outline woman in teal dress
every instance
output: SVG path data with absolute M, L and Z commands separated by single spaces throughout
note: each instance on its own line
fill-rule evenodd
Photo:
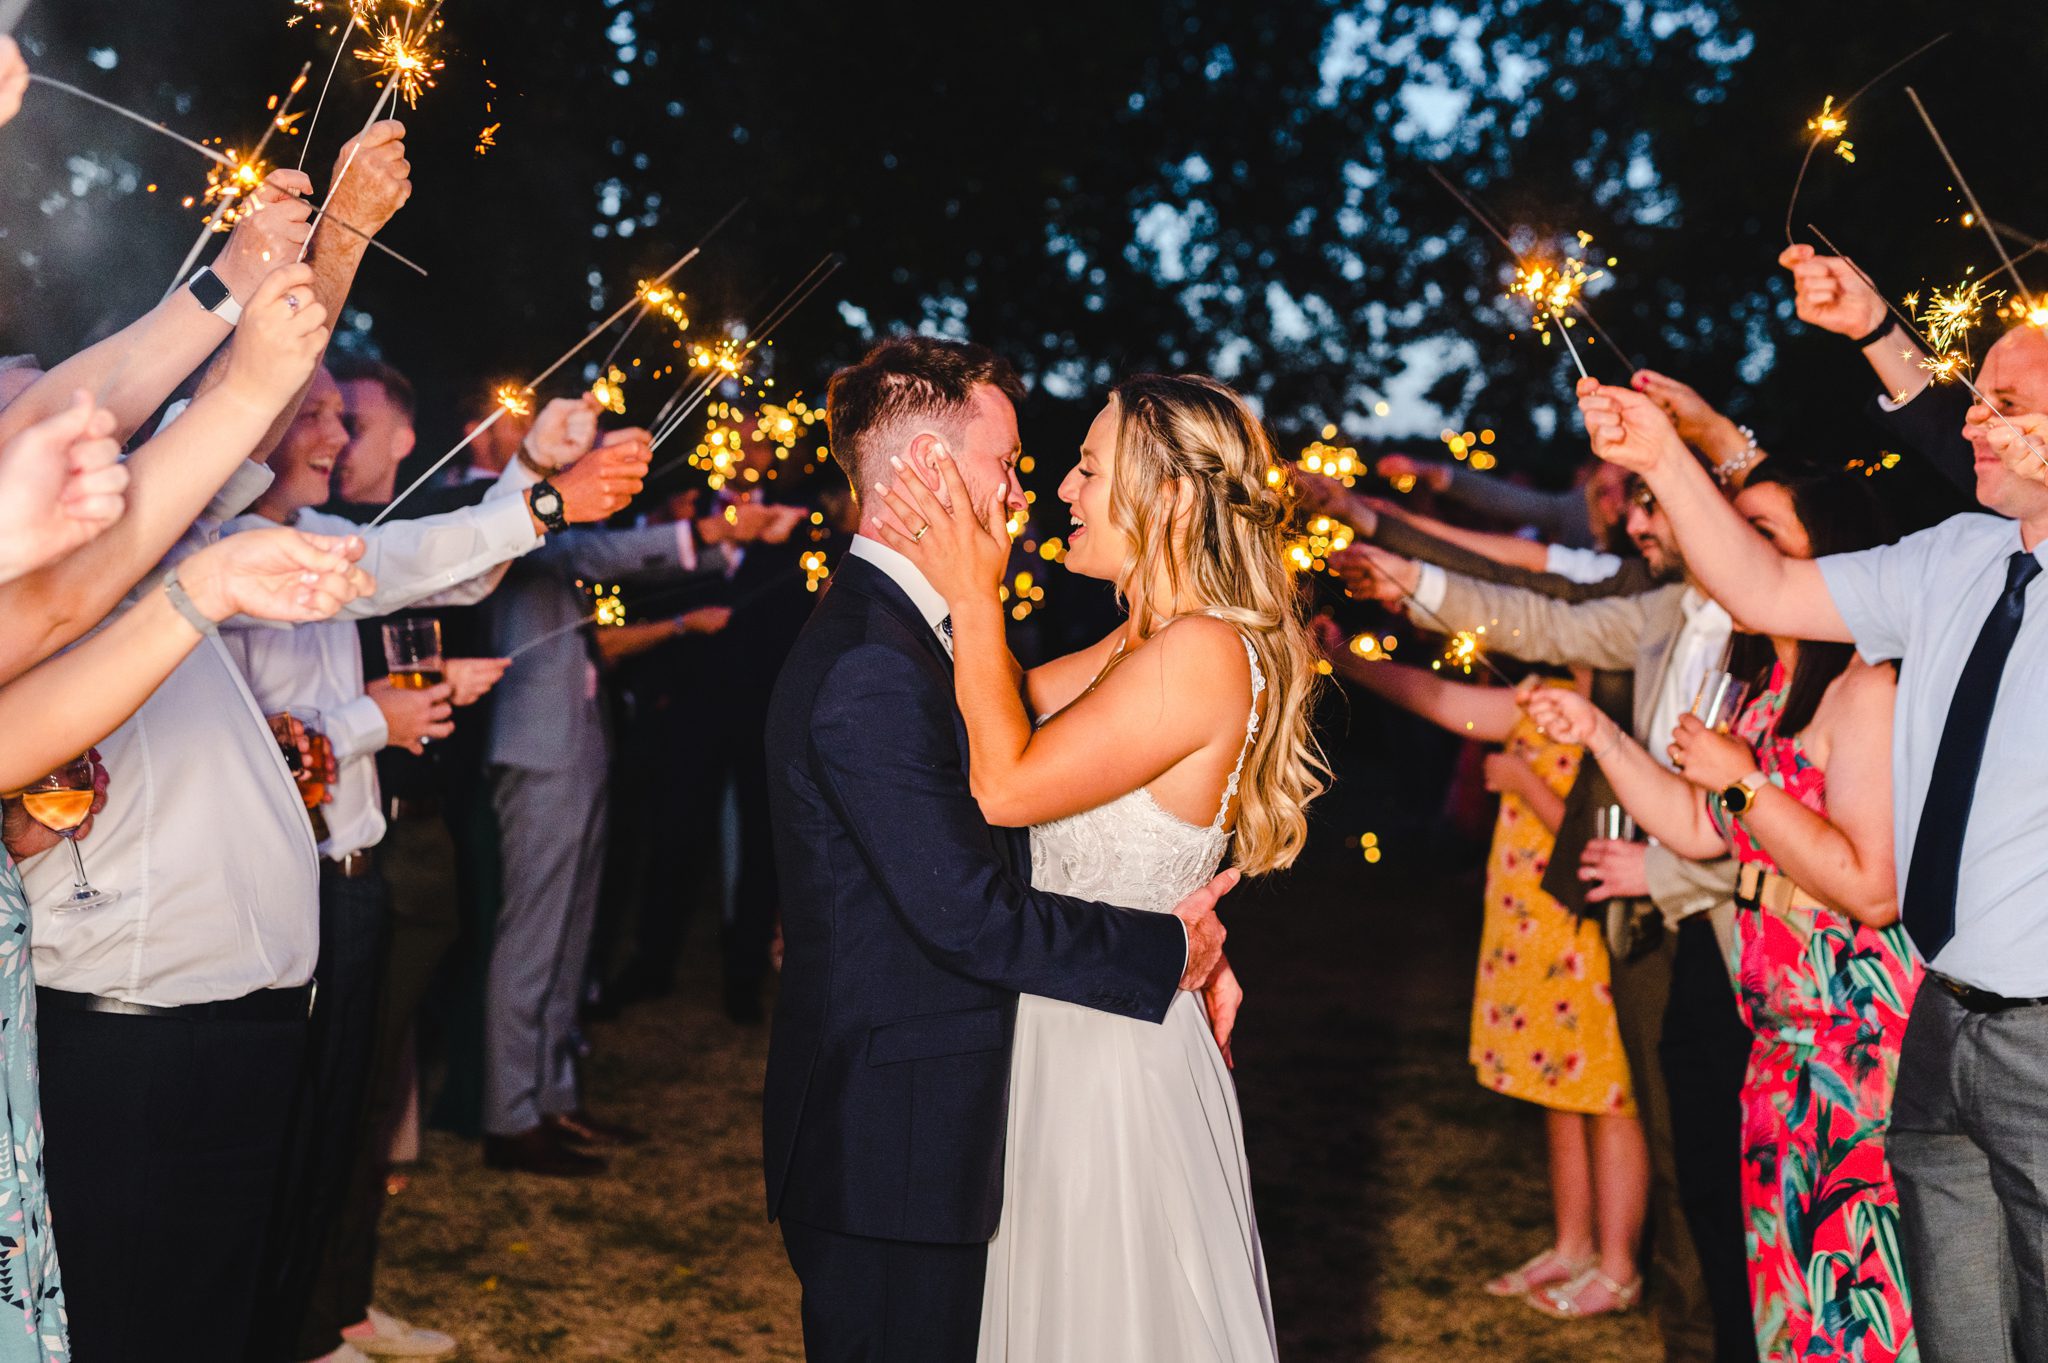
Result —
M 70 1358 L 63 1293 L 43 1180 L 43 1133 L 38 1094 L 35 1001 L 29 949 L 29 906 L 12 859 L 0 850 L 0 1103 L 4 1103 L 8 1139 L 0 1149 L 0 1363 L 62 1363 Z

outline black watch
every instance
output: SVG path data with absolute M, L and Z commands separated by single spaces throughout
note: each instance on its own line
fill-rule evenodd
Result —
M 1731 815 L 1740 816 L 1748 814 L 1763 786 L 1769 783 L 1768 778 L 1759 771 L 1746 775 L 1741 781 L 1726 788 L 1722 793 L 1722 801 Z
M 532 486 L 529 495 L 529 506 L 535 517 L 539 519 L 549 533 L 561 532 L 568 528 L 563 498 L 558 489 L 549 481 L 542 479 Z

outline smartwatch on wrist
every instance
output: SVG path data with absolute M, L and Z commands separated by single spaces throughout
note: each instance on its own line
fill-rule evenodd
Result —
M 1749 772 L 1737 783 L 1726 788 L 1722 793 L 1723 803 L 1731 815 L 1738 816 L 1744 815 L 1752 808 L 1759 793 L 1764 786 L 1770 784 L 1769 779 L 1761 770 Z
M 243 310 L 224 281 L 209 267 L 200 267 L 184 285 L 204 309 L 219 317 L 232 327 L 239 324 Z
M 568 529 L 564 501 L 558 489 L 544 478 L 529 489 L 528 504 L 535 517 L 540 520 L 549 533 L 556 533 Z
M 1875 344 L 1885 338 L 1893 329 L 1895 324 L 1888 312 L 1879 322 L 1875 328 L 1864 336 L 1853 341 L 1854 346 L 1860 350 Z

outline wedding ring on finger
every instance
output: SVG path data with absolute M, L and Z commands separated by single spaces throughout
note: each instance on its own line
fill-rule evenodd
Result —
M 913 542 L 921 542 L 932 526 L 928 523 L 913 531 L 912 538 Z
M 282 300 L 288 308 L 294 312 L 298 311 L 300 307 L 300 301 L 294 293 L 289 292 L 284 295 Z

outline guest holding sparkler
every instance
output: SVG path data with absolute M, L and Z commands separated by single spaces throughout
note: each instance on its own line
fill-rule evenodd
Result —
M 1570 489 L 1555 492 L 1539 490 L 1439 461 L 1426 461 L 1395 453 L 1379 459 L 1375 471 L 1384 478 L 1413 477 L 1436 493 L 1469 510 L 1517 526 L 1529 526 L 1545 541 L 1581 550 L 1604 549 L 1626 519 L 1625 481 L 1602 471 L 1597 462 L 1586 464 Z
M 1777 637 L 1732 669 L 1755 678 L 1758 691 L 1726 735 L 1687 714 L 1670 740 L 1675 772 L 1574 696 L 1530 691 L 1524 704 L 1547 734 L 1598 750 L 1619 796 L 1643 828 L 1676 852 L 1706 859 L 1726 847 L 1741 864 L 1733 962 L 1742 1012 L 1754 1036 L 1743 1093 L 1743 1190 L 1752 1310 L 1762 1359 L 1859 1358 L 1874 1362 L 1916 1356 L 1904 1267 L 1897 1250 L 1898 1204 L 1884 1149 L 1901 1044 L 1922 971 L 1898 918 L 1892 842 L 1889 758 L 1895 683 L 1891 668 L 1861 662 L 1849 645 Z M 1868 548 L 1888 537 L 1884 518 L 1864 479 L 1843 475 L 1786 475 L 1774 468 L 1762 471 L 1735 499 L 1734 508 L 1783 554 L 1802 559 Z
M 1487 873 L 1480 959 L 1472 1013 L 1470 1059 L 1483 1086 L 1544 1108 L 1555 1228 L 1553 1243 L 1520 1267 L 1484 1284 L 1492 1296 L 1520 1296 L 1542 1311 L 1557 1313 L 1542 1290 L 1596 1271 L 1610 1284 L 1609 1300 L 1580 1314 L 1628 1309 L 1643 1287 L 1637 1263 L 1650 1183 L 1649 1153 L 1634 1101 L 1611 990 L 1608 951 L 1599 926 L 1550 898 L 1540 886 L 1583 750 L 1536 728 L 1506 688 L 1453 682 L 1434 670 L 1360 657 L 1326 616 L 1317 623 L 1324 654 L 1343 678 L 1461 737 L 1503 746 L 1486 757 L 1486 787 L 1502 796 Z
M 574 1034 L 596 914 L 605 841 L 605 792 L 609 756 L 591 640 L 577 625 L 591 614 L 577 581 L 668 581 L 724 575 L 736 565 L 736 547 L 755 540 L 785 542 L 803 515 L 800 509 L 748 504 L 702 520 L 633 530 L 567 529 L 551 525 L 548 543 L 513 567 L 490 604 L 495 654 L 506 657 L 524 648 L 497 694 L 491 719 L 488 777 L 501 834 L 504 893 L 491 950 L 486 1001 L 485 1161 L 494 1168 L 572 1177 L 599 1172 L 605 1164 L 591 1149 L 638 1140 L 639 1133 L 598 1120 L 586 1110 L 578 1084 Z M 625 429 L 605 437 L 604 446 L 646 450 L 648 433 Z
M 1996 515 L 1962 514 L 1893 545 L 1813 560 L 1788 557 L 1723 503 L 1685 459 L 1662 415 L 1636 394 L 1585 382 L 1579 397 L 1597 454 L 1641 473 L 1659 497 L 1702 580 L 1750 628 L 1776 636 L 1854 644 L 1867 660 L 1902 659 L 1892 749 L 1895 863 L 1902 921 L 1927 969 L 1903 1038 L 1888 1144 L 1921 1356 L 1935 1363 L 1977 1361 L 2011 1343 L 2017 1357 L 2048 1357 L 2048 1294 L 2039 1290 L 2048 1225 L 2038 1172 L 2048 1157 L 2048 886 L 2040 851 L 2048 809 L 2035 758 L 2048 747 L 2048 721 L 2028 690 L 2001 680 L 2039 676 L 2048 664 L 2048 602 L 2030 601 L 2048 528 L 2048 487 L 2012 475 L 1989 436 L 1990 419 L 1967 423 L 1977 499 Z
M 543 543 L 542 492 L 552 491 L 564 521 L 596 522 L 619 510 L 638 489 L 646 466 L 624 447 L 572 463 L 543 490 L 517 465 L 499 480 L 479 507 L 367 527 L 310 510 L 327 499 L 335 461 L 348 442 L 339 387 L 323 367 L 267 465 L 276 478 L 248 513 L 226 524 L 229 535 L 277 522 L 362 540 L 380 588 L 347 608 L 344 618 L 289 630 L 231 629 L 225 639 L 266 714 L 317 712 L 336 767 L 320 807 L 320 942 L 315 974 L 322 984 L 309 1020 L 309 1041 L 267 1257 L 271 1278 L 260 1316 L 258 1358 L 269 1363 L 296 1363 L 295 1343 L 329 1227 L 339 1212 L 363 1132 L 361 1117 L 376 1039 L 388 892 L 373 851 L 386 829 L 373 759 L 388 741 L 416 748 L 423 734 L 444 736 L 455 683 L 473 700 L 503 675 L 502 659 L 447 659 L 447 680 L 432 689 L 365 688 L 362 652 L 353 621 L 416 605 L 474 603 L 495 588 L 508 562 Z
M 1738 1098 L 1751 1037 L 1737 1014 L 1722 945 L 1732 931 L 1735 867 L 1723 857 L 1699 863 L 1652 844 L 1601 837 L 1586 844 L 1579 869 L 1591 903 L 1647 898 L 1662 918 L 1613 935 L 1637 942 L 1617 955 L 1613 978 L 1616 1008 L 1650 1147 L 1660 1322 L 1668 1358 L 1731 1361 L 1755 1357 L 1740 1209 Z M 1476 582 L 1356 544 L 1335 562 L 1353 592 L 1396 605 L 1412 600 L 1447 628 L 1486 629 L 1486 646 L 1535 661 L 1634 672 L 1633 730 L 1648 743 L 1669 732 L 1727 646 L 1730 617 L 1698 586 L 1656 499 L 1638 487 L 1625 525 L 1653 571 L 1687 576 L 1647 593 L 1568 604 L 1537 593 Z M 1612 1305 L 1619 1294 L 1608 1284 L 1583 1274 L 1569 1285 L 1546 1288 L 1554 1303 L 1582 1314 Z

